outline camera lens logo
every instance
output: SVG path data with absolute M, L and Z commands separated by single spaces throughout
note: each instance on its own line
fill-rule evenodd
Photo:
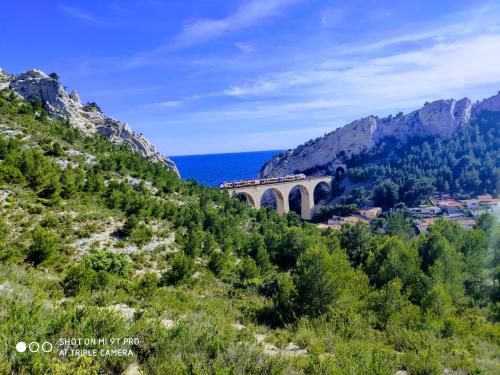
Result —
M 41 345 L 37 342 L 32 342 L 28 344 L 24 342 L 19 342 L 16 344 L 16 348 L 17 352 L 22 353 L 26 351 L 28 349 L 30 352 L 35 353 L 41 351 L 46 353 L 51 352 L 53 347 L 51 343 L 49 342 L 43 342 Z

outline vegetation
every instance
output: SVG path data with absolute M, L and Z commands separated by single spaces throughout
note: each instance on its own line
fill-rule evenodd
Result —
M 48 118 L 36 104 L 25 103 L 7 90 L 0 93 L 0 130 L 10 130 L 0 137 L 0 193 L 0 232 L 0 363 L 0 373 L 39 374 L 75 374 L 121 373 L 134 362 L 147 374 L 289 374 L 393 374 L 400 368 L 412 374 L 441 374 L 446 369 L 475 374 L 497 373 L 500 354 L 500 225 L 491 215 L 479 218 L 477 228 L 468 231 L 446 220 L 440 220 L 425 234 L 416 235 L 401 212 L 379 220 L 371 228 L 362 224 L 321 231 L 292 213 L 280 216 L 271 210 L 255 210 L 217 190 L 178 179 L 174 173 L 124 148 L 115 147 L 99 136 L 86 137 L 64 121 Z M 117 346 L 108 342 L 98 349 L 127 348 L 133 354 L 121 356 L 60 355 L 59 338 L 135 338 L 134 344 Z M 52 342 L 55 349 L 48 353 L 14 353 L 18 341 Z M 379 192 L 383 198 L 395 197 L 392 184 L 383 183 Z M 489 189 L 488 177 L 480 182 L 478 189 Z M 75 348 L 93 349 L 95 345 L 83 344 Z M 401 188 L 403 180 L 392 178 Z M 304 350 L 296 352 L 292 343 Z M 397 195 L 409 194 L 398 189 Z
M 448 139 L 436 138 L 413 139 L 409 144 L 403 144 L 388 138 L 381 147 L 366 154 L 353 157 L 348 163 L 350 180 L 359 183 L 366 183 L 370 181 L 380 181 L 373 188 L 373 197 L 381 207 L 393 207 L 396 202 L 403 202 L 408 206 L 419 204 L 421 200 L 436 192 L 471 195 L 488 193 L 498 195 L 498 182 L 500 178 L 500 114 L 493 112 L 483 112 L 465 129 L 458 132 Z

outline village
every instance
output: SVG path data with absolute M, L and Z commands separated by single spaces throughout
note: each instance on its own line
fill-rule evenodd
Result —
M 408 216 L 413 222 L 416 228 L 419 233 L 426 233 L 429 226 L 433 224 L 438 218 L 445 218 L 455 222 L 465 229 L 470 229 L 474 227 L 476 223 L 476 218 L 483 213 L 500 213 L 500 198 L 493 198 L 490 194 L 479 195 L 474 198 L 463 199 L 451 194 L 443 194 L 428 198 L 427 204 L 423 204 L 418 206 L 405 209 Z M 347 216 L 333 216 L 326 221 L 315 225 L 321 229 L 339 229 L 346 224 L 354 224 L 361 222 L 368 224 L 379 217 L 382 213 L 382 207 L 374 207 L 368 202 L 359 208 L 353 213 Z M 392 212 L 396 211 L 401 209 L 391 209 Z

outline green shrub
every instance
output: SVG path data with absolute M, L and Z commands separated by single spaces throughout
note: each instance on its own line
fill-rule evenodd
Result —
M 82 262 L 80 262 L 70 267 L 62 281 L 61 284 L 62 287 L 66 296 L 75 296 L 82 291 L 89 291 L 95 289 L 98 285 L 98 276 L 97 272 L 92 269 L 88 267 Z
M 208 267 L 215 275 L 221 275 L 226 271 L 228 270 L 229 266 L 229 258 L 227 254 L 221 251 L 220 251 L 215 250 L 211 252 Z
M 85 266 L 97 272 L 102 271 L 116 275 L 122 277 L 128 276 L 131 270 L 131 265 L 127 255 L 120 253 L 118 254 L 102 250 L 98 250 L 100 251 L 95 251 L 85 256 L 82 260 Z
M 26 261 L 36 266 L 51 259 L 55 254 L 58 248 L 59 244 L 59 238 L 54 234 L 48 230 L 41 227 L 37 227 L 33 232 L 32 237 L 32 243 L 29 248 L 27 254 Z
M 23 184 L 26 182 L 24 177 L 21 171 L 17 168 L 13 166 L 0 164 L 0 183 L 17 184 Z
M 249 257 L 247 257 L 241 261 L 239 273 L 240 278 L 242 281 L 257 278 L 260 274 L 259 269 L 256 264 L 255 260 Z
M 195 263 L 191 258 L 181 253 L 179 254 L 175 254 L 171 262 L 171 269 L 166 272 L 162 274 L 161 281 L 161 285 L 175 285 L 180 283 L 187 282 L 195 272 Z

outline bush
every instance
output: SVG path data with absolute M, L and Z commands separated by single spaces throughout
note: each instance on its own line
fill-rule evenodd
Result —
M 95 289 L 97 285 L 98 281 L 98 276 L 97 272 L 86 266 L 84 262 L 80 262 L 69 269 L 61 283 L 63 289 L 66 296 L 70 297 L 75 296 L 81 292 L 86 290 L 89 291 Z
M 172 265 L 170 270 L 162 274 L 161 281 L 160 280 L 161 285 L 175 285 L 186 282 L 191 278 L 195 271 L 195 264 L 193 260 L 189 257 L 181 253 L 174 256 L 172 260 Z
M 83 258 L 83 262 L 85 266 L 97 272 L 102 271 L 116 275 L 122 277 L 128 276 L 131 270 L 131 265 L 127 255 L 123 254 L 118 254 L 112 253 L 108 251 L 100 250 L 91 253 Z
M 228 262 L 228 256 L 224 252 L 215 250 L 211 252 L 211 254 L 210 259 L 208 264 L 208 268 L 216 275 L 220 275 L 224 273 L 228 268 L 229 267 Z
M 52 215 L 47 215 L 41 220 L 40 225 L 41 226 L 45 228 L 53 228 L 57 227 L 58 223 L 58 218 Z
M 246 257 L 241 263 L 239 273 L 240 278 L 242 281 L 256 278 L 258 277 L 260 273 L 255 261 L 251 258 L 250 257 Z
M 158 287 L 160 281 L 157 275 L 152 272 L 148 272 L 139 278 L 135 285 L 135 294 L 140 298 L 146 299 L 152 297 Z
M 0 183 L 19 184 L 23 184 L 26 182 L 24 177 L 20 170 L 17 168 L 13 166 L 0 164 Z
M 132 216 L 128 218 L 120 232 L 121 235 L 125 236 L 125 237 L 139 246 L 143 246 L 143 245 L 151 240 L 153 236 L 153 230 L 144 223 L 139 223 L 137 216 Z
M 32 237 L 32 245 L 29 247 L 27 256 L 26 261 L 36 266 L 42 263 L 51 259 L 55 254 L 58 248 L 59 238 L 55 235 L 49 231 L 41 227 L 37 227 L 33 232 Z

